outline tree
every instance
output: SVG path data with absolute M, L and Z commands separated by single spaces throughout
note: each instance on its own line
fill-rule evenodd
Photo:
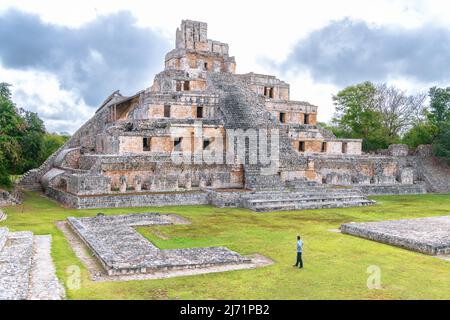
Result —
M 7 83 L 3 82 L 0 82 L 0 98 L 11 101 L 11 92 L 9 88 L 11 85 Z
M 40 166 L 45 159 L 63 144 L 69 137 L 47 133 L 43 122 L 36 113 L 17 108 L 13 101 L 9 84 L 2 82 L 0 84 L 0 186 L 11 187 L 10 174 L 21 174 L 30 169 Z
M 407 131 L 415 124 L 424 118 L 425 103 L 427 95 L 425 94 L 409 95 L 404 91 L 394 86 L 388 86 L 386 83 L 376 85 L 375 103 L 374 108 L 380 113 L 382 124 L 391 140 L 395 140 L 396 139 Z
M 448 163 L 450 164 L 450 121 L 448 121 L 448 122 L 442 125 L 441 126 L 438 134 L 433 144 L 433 151 L 434 155 L 443 159 Z
M 370 82 L 366 82 L 356 85 L 347 87 L 334 96 L 333 100 L 336 107 L 336 113 L 333 122 L 335 128 L 333 131 L 338 137 L 347 138 L 358 138 L 363 139 L 363 150 L 368 151 L 383 148 L 387 148 L 389 144 L 393 142 L 389 140 L 386 128 L 382 126 L 382 114 L 376 109 L 377 95 L 377 90 L 375 85 Z
M 24 121 L 25 125 L 25 128 L 22 135 L 19 140 L 21 147 L 21 155 L 22 161 L 17 173 L 25 172 L 40 165 L 44 160 L 45 149 L 44 143 L 45 127 L 43 122 L 36 113 L 24 110 L 25 109 L 19 109 L 19 113 Z
M 414 149 L 423 144 L 432 144 L 434 140 L 436 133 L 435 127 L 426 121 L 416 123 L 408 132 L 406 132 L 402 139 L 402 143 L 407 144 L 410 148 Z
M 44 154 L 43 158 L 46 159 L 50 156 L 66 142 L 70 137 L 71 136 L 65 135 L 61 135 L 54 133 L 46 133 L 43 140 L 44 144 Z
M 430 104 L 430 111 L 428 115 L 428 118 L 432 124 L 438 127 L 442 124 L 447 123 L 450 119 L 450 87 L 446 88 L 440 88 L 434 87 L 429 90 Z
M 2 152 L 2 158 L 3 166 L 8 171 L 20 165 L 20 146 L 18 140 L 22 134 L 24 127 L 24 122 L 18 113 L 17 109 L 11 98 L 11 94 L 9 90 L 9 85 L 4 83 L 0 83 L 0 149 Z
M 429 90 L 430 104 L 430 111 L 428 115 L 428 120 L 434 127 L 436 132 L 433 143 L 433 153 L 437 156 L 442 158 L 450 163 L 450 87 L 446 88 L 440 88 L 434 87 Z
M 0 149 L 0 186 L 6 187 L 10 187 L 11 185 L 11 181 L 10 176 L 6 167 L 6 161 L 4 157 L 3 153 Z

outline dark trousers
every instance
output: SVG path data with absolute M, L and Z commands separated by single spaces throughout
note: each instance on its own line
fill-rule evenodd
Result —
M 302 254 L 302 252 L 298 252 L 297 255 L 297 260 L 295 266 L 299 266 L 301 268 L 303 267 Z

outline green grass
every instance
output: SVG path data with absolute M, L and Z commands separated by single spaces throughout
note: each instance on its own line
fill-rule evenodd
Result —
M 450 195 L 390 196 L 373 198 L 379 202 L 371 207 L 266 213 L 256 213 L 243 209 L 221 209 L 208 206 L 185 206 L 157 208 L 132 208 L 89 210 L 78 210 L 66 209 L 36 193 L 27 192 L 23 206 L 5 208 L 9 220 L 1 222 L 0 226 L 8 226 L 12 231 L 30 230 L 38 234 L 51 234 L 53 238 L 52 254 L 56 264 L 58 277 L 67 284 L 68 279 L 67 268 L 73 265 L 80 266 L 82 279 L 81 288 L 77 290 L 67 290 L 68 298 L 75 299 L 450 299 L 450 263 L 433 257 L 351 236 L 330 232 L 329 229 L 336 229 L 343 223 L 354 221 L 372 221 L 445 215 L 450 214 Z M 223 245 L 242 254 L 260 253 L 274 260 L 276 264 L 263 268 L 158 280 L 119 282 L 91 282 L 83 264 L 78 260 L 62 234 L 55 226 L 55 222 L 70 216 L 93 216 L 99 211 L 109 214 L 156 211 L 178 214 L 192 221 L 191 225 L 164 226 L 154 227 L 158 232 L 170 237 L 167 241 L 159 237 L 148 227 L 138 228 L 141 233 L 161 248 L 184 248 Z M 368 275 L 365 270 L 373 264 L 381 268 L 381 290 L 368 290 L 366 283 Z M 296 252 L 296 236 L 300 232 L 305 243 L 304 250 L 305 267 L 302 271 L 292 267 Z

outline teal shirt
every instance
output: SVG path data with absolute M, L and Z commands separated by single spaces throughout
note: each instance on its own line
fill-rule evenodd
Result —
M 298 240 L 297 243 L 297 252 L 301 253 L 302 251 L 303 242 L 302 240 Z

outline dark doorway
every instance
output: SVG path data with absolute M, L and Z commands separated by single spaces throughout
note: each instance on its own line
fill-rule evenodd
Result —
M 170 118 L 171 114 L 171 105 L 167 104 L 165 105 L 164 106 L 164 117 L 166 118 Z
M 305 150 L 305 143 L 304 141 L 300 141 L 299 144 L 299 150 L 300 152 L 304 152 Z
M 308 114 L 304 114 L 304 124 L 309 124 L 310 119 Z
M 182 147 L 181 141 L 182 143 L 182 139 L 180 136 L 179 138 L 175 138 L 174 141 L 174 151 L 181 151 L 181 145 Z
M 198 106 L 196 110 L 196 114 L 197 118 L 203 118 L 203 107 L 199 106 Z
M 147 137 L 144 137 L 143 140 L 143 151 L 151 151 L 151 138 Z

